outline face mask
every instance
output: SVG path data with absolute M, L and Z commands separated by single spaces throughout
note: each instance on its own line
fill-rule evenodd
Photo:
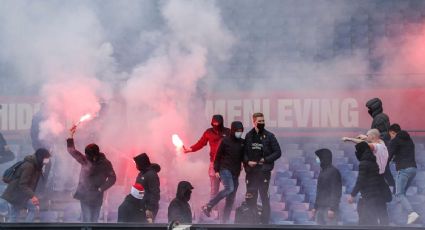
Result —
M 186 192 L 184 196 L 185 200 L 185 201 L 189 201 L 191 197 L 192 191 L 190 190 Z
M 239 139 L 242 137 L 243 132 L 235 132 L 235 136 L 238 140 Z
M 143 199 L 144 195 L 144 191 L 140 191 L 133 187 L 131 189 L 131 194 L 134 198 L 139 199 Z
M 260 132 L 264 130 L 265 126 L 265 124 L 263 123 L 257 123 L 257 127 L 256 125 L 257 128 Z
M 50 159 L 49 158 L 45 158 L 44 160 L 43 158 L 43 165 L 45 165 L 49 163 L 50 161 Z
M 320 158 L 316 157 L 316 163 L 320 164 Z

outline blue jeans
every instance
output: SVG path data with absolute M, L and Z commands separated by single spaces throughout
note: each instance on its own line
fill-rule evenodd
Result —
M 397 201 L 401 203 L 402 207 L 408 211 L 408 213 L 414 212 L 412 207 L 406 196 L 406 192 L 411 184 L 413 180 L 416 175 L 417 168 L 413 167 L 409 167 L 411 168 L 402 169 L 398 171 L 396 179 L 396 197 Z
M 25 208 L 16 206 L 11 204 L 9 204 L 9 222 L 17 222 L 19 216 L 22 209 L 26 209 Z M 25 217 L 25 222 L 33 222 L 35 215 L 35 213 L 38 209 L 38 207 L 33 204 L 31 200 L 28 200 L 27 205 L 26 203 L 26 208 L 28 212 L 26 218 Z
M 89 205 L 83 202 L 80 202 L 81 206 L 81 212 L 82 222 L 86 223 L 90 222 L 94 223 L 98 222 L 101 206 L 102 205 L 97 206 Z
M 214 167 L 214 162 L 210 162 L 208 174 L 209 174 L 210 182 L 210 199 L 213 199 L 217 194 L 219 190 L 220 182 L 220 181 L 217 177 L 216 179 Z
M 223 184 L 224 188 L 224 189 L 219 192 L 216 196 L 209 201 L 207 205 L 211 207 L 213 207 L 219 203 L 222 199 L 226 198 L 226 200 L 223 215 L 223 222 L 226 223 L 229 219 L 230 214 L 234 201 L 236 194 L 237 189 L 239 184 L 238 183 L 238 178 L 237 176 L 233 176 L 231 172 L 226 169 L 224 169 L 220 171 L 220 179 Z

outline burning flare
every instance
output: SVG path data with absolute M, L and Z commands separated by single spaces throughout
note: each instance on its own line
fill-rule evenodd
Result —
M 78 126 L 80 123 L 88 120 L 92 118 L 92 115 L 90 114 L 86 114 L 82 116 L 79 120 L 74 126 Z
M 176 148 L 176 151 L 180 153 L 182 152 L 183 148 L 183 142 L 177 134 L 173 134 L 172 137 L 172 142 Z

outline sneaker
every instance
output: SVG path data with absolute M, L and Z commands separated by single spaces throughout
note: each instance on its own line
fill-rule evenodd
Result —
M 411 224 L 415 222 L 419 217 L 419 215 L 415 212 L 411 212 L 408 216 L 407 224 Z
M 210 216 L 211 210 L 213 208 L 209 207 L 211 206 L 206 205 L 202 206 L 202 209 L 201 207 L 203 214 L 204 212 L 205 216 L 210 217 L 211 215 Z

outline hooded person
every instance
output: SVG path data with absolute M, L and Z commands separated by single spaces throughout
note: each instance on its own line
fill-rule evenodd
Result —
M 359 164 L 359 173 L 354 187 L 351 193 L 351 197 L 349 199 L 349 203 L 353 203 L 355 197 L 360 191 L 361 197 L 358 204 L 359 222 L 360 225 L 386 225 L 389 223 L 386 202 L 388 202 L 391 196 L 391 193 L 388 186 L 385 181 L 383 175 L 379 173 L 379 168 L 374 155 L 367 142 L 361 142 L 355 145 L 356 150 L 355 154 L 360 163 Z
M 10 182 L 1 197 L 10 204 L 9 222 L 16 222 L 21 210 L 26 208 L 28 211 L 25 221 L 28 222 L 32 222 L 36 211 L 39 205 L 39 201 L 36 195 L 35 191 L 40 178 L 43 176 L 42 172 L 43 166 L 47 164 L 51 155 L 47 149 L 40 148 L 32 155 L 26 156 L 23 162 L 16 170 L 15 175 L 11 182 Z
M 241 121 L 234 121 L 231 125 L 231 132 L 230 136 L 224 137 L 219 145 L 214 162 L 214 169 L 216 178 L 220 179 L 224 187 L 224 188 L 204 206 L 201 208 L 206 216 L 210 216 L 210 213 L 213 207 L 218 204 L 220 200 L 226 198 L 225 208 L 222 217 L 222 222 L 225 223 L 229 220 L 230 213 L 234 202 L 238 185 L 238 179 L 240 174 L 244 151 L 244 141 L 242 138 L 242 134 L 244 129 Z
M 71 130 L 71 138 L 67 138 L 67 152 L 81 165 L 81 169 L 77 189 L 74 195 L 74 198 L 80 201 L 82 214 L 81 214 L 83 222 L 97 222 L 99 217 L 100 211 L 103 201 L 104 192 L 114 185 L 116 181 L 116 174 L 110 161 L 106 157 L 104 153 L 100 152 L 99 146 L 93 143 L 86 146 L 84 154 L 76 150 L 73 137 L 76 130 L 74 126 Z
M 318 149 L 315 153 L 320 162 L 321 170 L 318 177 L 317 185 L 317 189 L 316 200 L 314 206 L 314 212 L 316 215 L 316 222 L 320 225 L 337 225 L 337 214 L 339 209 L 339 205 L 342 193 L 342 184 L 341 175 L 338 169 L 332 165 L 332 152 L 328 149 Z
M 383 112 L 383 108 L 382 101 L 378 98 L 374 98 L 367 101 L 366 106 L 368 108 L 368 112 L 373 119 L 371 126 L 371 129 L 377 129 L 380 133 L 380 137 L 384 142 L 387 147 L 389 146 L 390 136 L 389 137 L 390 120 L 388 116 L 388 115 Z M 389 185 L 394 187 L 394 192 L 396 189 L 396 187 L 394 178 L 391 173 L 389 166 L 389 159 L 388 161 L 385 170 L 385 176 L 384 174 L 385 179 Z
M 371 126 L 371 129 L 378 129 L 381 135 L 381 138 L 387 145 L 390 139 L 388 133 L 390 125 L 390 120 L 387 114 L 386 115 L 383 111 L 382 101 L 378 98 L 374 98 L 367 101 L 366 106 L 368 108 L 368 112 L 373 119 Z
M 140 171 L 136 179 L 136 183 L 141 184 L 144 188 L 144 196 L 143 200 L 145 207 L 145 215 L 147 223 L 153 223 L 159 209 L 160 191 L 160 182 L 158 174 L 161 169 L 159 165 L 154 163 L 151 163 L 147 153 L 143 153 L 133 158 L 136 164 L 136 168 Z
M 118 222 L 125 222 L 142 223 L 146 222 L 145 208 L 145 204 L 143 199 L 145 191 L 143 185 L 139 184 L 140 183 L 135 183 L 131 188 L 130 194 L 126 196 L 123 202 L 118 209 Z
M 209 157 L 210 161 L 209 170 L 208 168 L 208 173 L 210 180 L 210 198 L 212 198 L 217 194 L 219 190 L 220 180 L 215 176 L 214 165 L 214 161 L 217 151 L 219 144 L 223 137 L 230 135 L 230 129 L 225 127 L 224 126 L 224 120 L 222 115 L 218 114 L 212 116 L 211 125 L 212 127 L 205 130 L 201 138 L 193 145 L 189 148 L 184 148 L 184 152 L 187 153 L 191 152 L 195 152 L 201 149 L 209 143 L 210 149 Z
M 189 181 L 180 181 L 177 187 L 176 197 L 171 201 L 169 206 L 168 209 L 168 222 L 177 221 L 180 223 L 192 223 L 192 214 L 190 205 L 188 203 L 191 197 L 192 191 L 194 188 Z

